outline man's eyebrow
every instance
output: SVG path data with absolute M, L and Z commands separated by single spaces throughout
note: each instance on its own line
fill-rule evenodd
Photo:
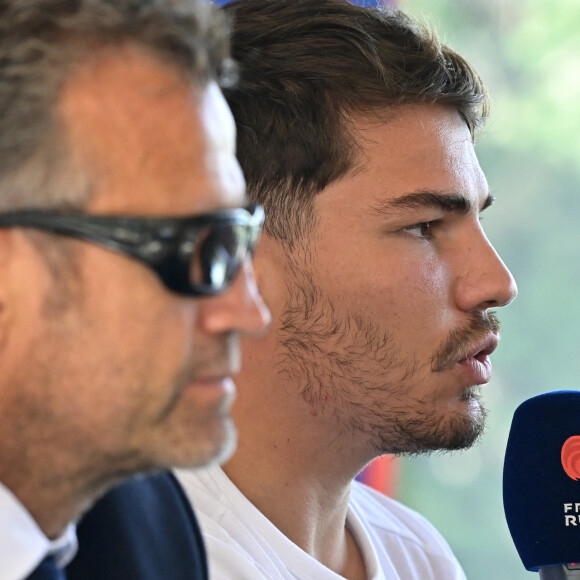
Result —
M 422 190 L 423 191 L 412 192 L 393 199 L 382 200 L 371 207 L 378 214 L 389 214 L 394 211 L 404 209 L 431 208 L 441 209 L 448 212 L 468 213 L 472 208 L 472 202 L 462 194 L 452 193 L 446 193 Z M 482 206 L 480 212 L 492 205 L 495 199 L 493 195 L 488 194 Z

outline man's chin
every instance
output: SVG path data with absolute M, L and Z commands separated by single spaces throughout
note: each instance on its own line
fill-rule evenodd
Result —
M 223 416 L 205 423 L 203 433 L 199 430 L 186 434 L 182 433 L 180 442 L 176 443 L 171 450 L 165 447 L 162 462 L 165 466 L 185 469 L 206 467 L 221 464 L 228 460 L 233 454 L 237 445 L 237 431 L 231 418 Z
M 412 455 L 442 451 L 454 451 L 468 449 L 476 442 L 483 433 L 485 426 L 486 412 L 475 396 L 462 402 L 461 408 L 456 408 L 446 415 L 407 423 L 399 426 L 395 442 L 387 436 L 383 441 L 381 448 L 381 453 L 392 453 L 404 455 Z
M 486 412 L 477 397 L 473 396 L 466 400 L 467 408 L 465 413 L 454 415 L 450 420 L 447 432 L 448 436 L 448 440 L 441 445 L 440 449 L 451 451 L 467 449 L 473 446 L 477 440 L 481 437 L 485 429 Z

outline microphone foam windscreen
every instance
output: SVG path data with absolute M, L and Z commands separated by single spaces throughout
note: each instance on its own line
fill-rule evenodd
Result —
M 539 567 L 580 561 L 580 391 L 556 391 L 536 396 L 522 403 L 515 411 L 508 440 L 504 465 L 503 482 L 504 509 L 509 529 L 518 552 L 525 567 L 531 571 L 537 571 Z

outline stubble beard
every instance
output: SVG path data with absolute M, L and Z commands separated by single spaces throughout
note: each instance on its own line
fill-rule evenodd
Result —
M 499 330 L 499 323 L 493 314 L 474 314 L 467 328 L 454 331 L 434 353 L 431 360 L 423 362 L 402 356 L 393 335 L 388 327 L 354 310 L 342 312 L 329 296 L 324 295 L 309 272 L 302 269 L 299 279 L 290 287 L 277 338 L 280 355 L 277 359 L 278 374 L 310 406 L 313 414 L 332 415 L 338 428 L 338 440 L 344 435 L 366 439 L 371 454 L 377 456 L 385 453 L 411 454 L 442 450 L 469 449 L 484 431 L 486 412 L 476 387 L 466 388 L 463 393 L 466 411 L 450 411 L 436 412 L 436 393 L 426 399 L 412 396 L 417 381 L 424 377 L 426 368 L 435 373 L 443 370 L 453 361 L 460 360 L 460 355 L 474 339 L 484 332 Z

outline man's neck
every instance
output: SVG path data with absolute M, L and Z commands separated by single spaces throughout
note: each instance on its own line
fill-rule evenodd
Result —
M 0 480 L 18 499 L 31 515 L 47 538 L 52 539 L 59 537 L 70 523 L 76 521 L 101 494 L 115 482 L 112 477 L 97 479 L 92 471 L 83 466 L 77 466 L 73 469 L 70 464 L 58 461 L 54 458 L 54 454 L 28 460 L 1 461 L 0 466 Z M 47 464 L 46 457 L 53 457 L 53 464 Z M 89 479 L 88 474 L 94 476 Z
M 64 495 L 62 489 L 49 488 L 42 486 L 19 485 L 8 481 L 4 482 L 31 515 L 47 538 L 54 539 L 61 536 L 69 524 L 77 519 L 80 515 L 89 506 L 89 500 L 85 501 L 75 499 L 79 494 Z
M 329 452 L 316 453 L 311 442 L 308 450 L 301 451 L 303 442 L 288 439 L 273 441 L 271 432 L 269 437 L 261 438 L 261 445 L 250 442 L 241 430 L 239 449 L 234 456 L 224 467 L 224 471 L 241 492 L 288 538 L 311 556 L 336 573 L 353 580 L 364 580 L 366 576 L 363 558 L 358 545 L 346 525 L 350 488 L 356 470 L 345 475 L 344 468 L 338 469 Z

